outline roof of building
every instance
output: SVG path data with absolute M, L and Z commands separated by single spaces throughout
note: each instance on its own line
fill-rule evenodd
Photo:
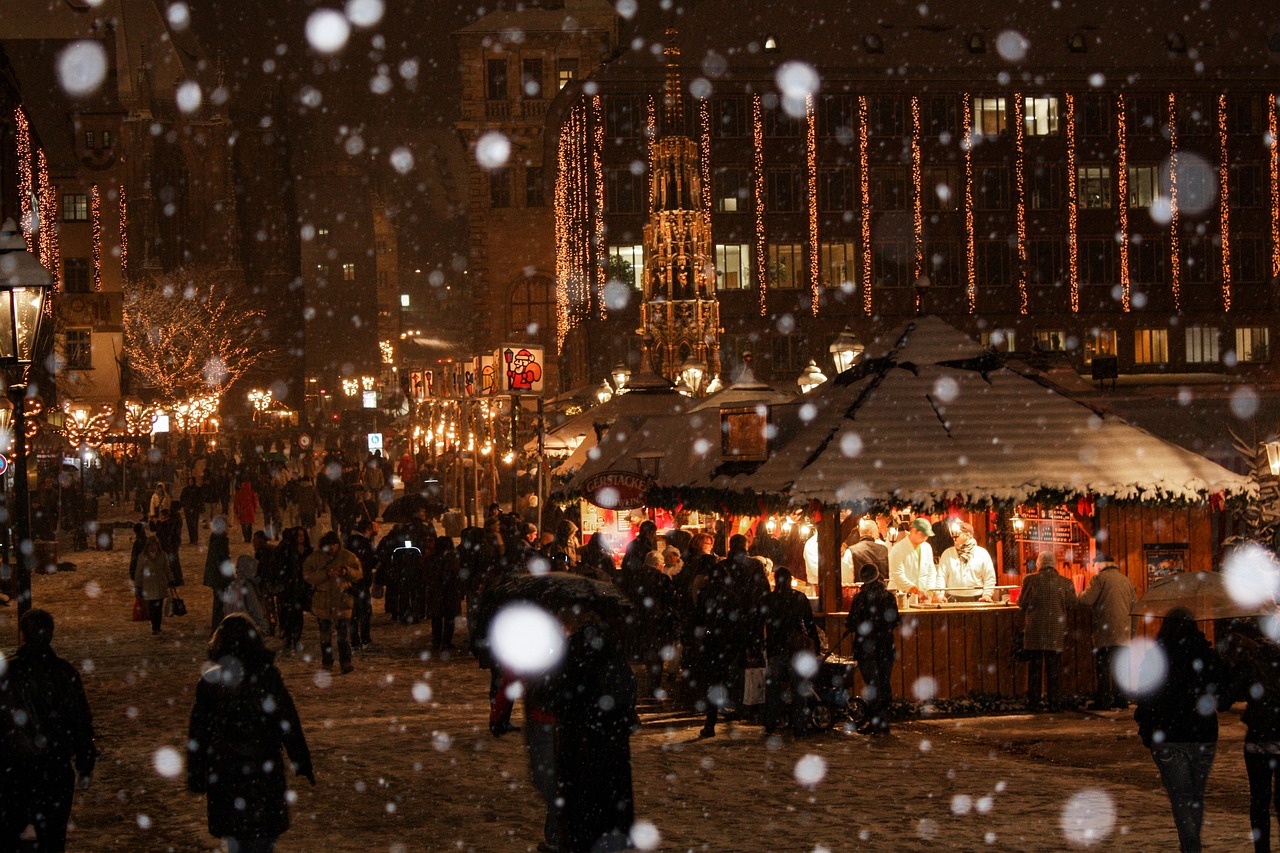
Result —
M 546 8 L 529 4 L 521 8 L 499 8 L 457 31 L 456 34 L 508 34 L 517 39 L 527 32 L 555 32 L 570 33 L 603 28 L 612 28 L 617 18 L 617 14 L 611 5 L 603 0 L 574 0 L 561 8 Z

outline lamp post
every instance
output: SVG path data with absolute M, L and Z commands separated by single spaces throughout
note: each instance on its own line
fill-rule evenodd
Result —
M 697 396 L 701 390 L 702 382 L 707 370 L 706 364 L 691 356 L 681 365 L 680 377 L 689 389 L 692 395 Z
M 865 350 L 865 346 L 861 342 L 853 333 L 847 325 L 829 348 L 837 373 L 842 373 L 851 368 Z
M 811 359 L 797 380 L 800 391 L 803 394 L 807 393 L 827 381 L 827 378 L 817 366 L 815 361 Z
M 13 404 L 14 434 L 14 506 L 11 514 L 19 612 L 20 616 L 31 609 L 31 563 L 30 498 L 27 477 L 25 400 L 27 375 L 43 317 L 44 300 L 51 283 L 51 275 L 27 249 L 24 238 L 12 219 L 7 219 L 0 228 L 0 365 L 6 369 L 8 395 Z
M 625 389 L 627 383 L 631 377 L 632 373 L 630 369 L 620 362 L 619 364 L 614 367 L 610 373 L 614 386 L 614 393 L 622 393 Z

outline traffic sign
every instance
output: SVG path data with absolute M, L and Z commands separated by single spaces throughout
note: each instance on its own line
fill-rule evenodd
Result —
M 299 446 L 303 449 L 307 449 L 311 446 L 312 442 L 310 435 L 304 433 L 299 436 L 298 441 Z
M 0 476 L 3 476 L 7 471 L 9 466 L 9 462 L 8 458 L 4 455 L 0 453 Z

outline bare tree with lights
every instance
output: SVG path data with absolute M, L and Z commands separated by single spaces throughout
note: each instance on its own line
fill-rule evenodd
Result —
M 134 283 L 124 302 L 124 346 L 127 363 L 141 383 L 155 389 L 164 401 L 171 403 L 223 391 L 271 351 L 261 333 L 265 312 L 255 307 L 249 299 L 226 285 L 213 269 L 190 268 L 167 274 L 154 274 Z

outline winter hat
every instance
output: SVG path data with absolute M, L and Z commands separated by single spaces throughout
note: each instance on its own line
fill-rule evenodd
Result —
M 959 531 L 966 533 L 972 537 L 974 534 L 974 528 L 972 524 L 962 521 L 957 526 Z
M 929 520 L 924 517 L 917 517 L 910 523 L 910 528 L 919 531 L 928 537 L 933 537 L 935 534 L 932 526 Z
M 1053 551 L 1044 551 L 1039 554 L 1037 560 L 1037 569 L 1056 568 L 1056 559 Z

